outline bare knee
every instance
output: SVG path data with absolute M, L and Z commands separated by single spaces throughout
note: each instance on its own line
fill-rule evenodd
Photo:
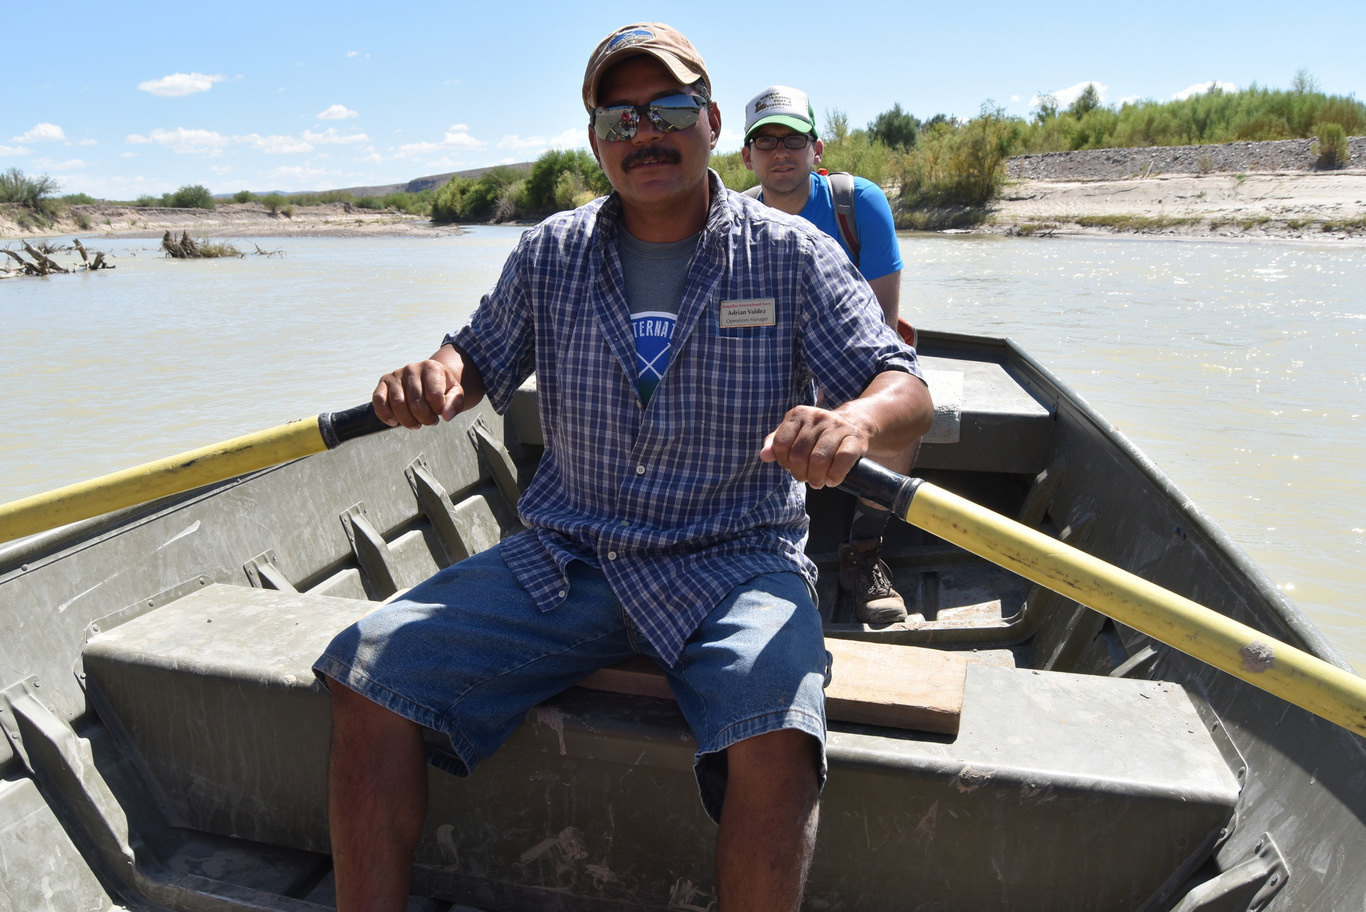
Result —
M 364 737 L 380 743 L 394 743 L 392 739 L 397 739 L 401 743 L 421 740 L 421 728 L 414 722 L 376 703 L 334 679 L 329 679 L 328 686 L 331 702 L 331 713 L 334 743 L 352 737 Z
M 727 749 L 728 791 L 738 789 L 746 793 L 783 794 L 794 798 L 803 803 L 813 803 L 819 791 L 820 744 L 818 740 L 805 732 L 790 729 L 771 732 L 738 742 Z

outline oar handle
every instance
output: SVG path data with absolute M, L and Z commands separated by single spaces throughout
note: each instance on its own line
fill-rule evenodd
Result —
M 319 431 L 327 448 L 332 449 L 349 440 L 391 428 L 378 418 L 371 401 L 351 408 L 336 412 L 326 412 L 319 414 L 317 419 Z
M 903 517 L 922 480 L 918 478 L 903 476 L 865 458 L 858 461 L 838 487 L 845 492 L 881 505 L 893 511 L 899 518 Z

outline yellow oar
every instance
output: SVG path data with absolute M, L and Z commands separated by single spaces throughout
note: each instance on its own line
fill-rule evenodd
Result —
M 848 476 L 840 488 L 890 508 L 899 517 L 946 540 L 1355 733 L 1366 736 L 1366 680 L 1234 620 L 922 480 L 903 477 L 863 459 Z
M 0 506 L 0 543 L 244 474 L 332 448 L 349 439 L 388 428 L 376 418 L 370 403 L 340 412 L 319 414 L 315 419 L 303 419 L 9 503 Z

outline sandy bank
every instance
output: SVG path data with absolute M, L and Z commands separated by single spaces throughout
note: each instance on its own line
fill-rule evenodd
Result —
M 69 212 L 52 227 L 24 231 L 10 212 L 0 211 L 0 239 L 78 236 L 88 240 L 104 237 L 125 238 L 159 238 L 168 230 L 177 235 L 187 231 L 193 238 L 276 237 L 437 237 L 462 233 L 458 225 L 434 226 L 429 219 L 392 211 L 376 211 L 343 204 L 293 207 L 293 216 L 272 215 L 262 204 L 221 204 L 212 210 L 151 207 L 141 208 L 104 204 L 71 206 Z
M 1349 139 L 1349 164 L 1356 168 L 1323 170 L 1315 140 L 1228 143 L 1216 145 L 1108 149 L 1017 156 L 1008 162 L 1009 181 L 992 211 L 992 220 L 984 231 L 1015 234 L 1111 232 L 1184 236 L 1366 240 L 1366 136 Z

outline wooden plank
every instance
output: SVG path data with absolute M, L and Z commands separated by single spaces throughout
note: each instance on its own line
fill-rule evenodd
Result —
M 929 648 L 827 638 L 826 646 L 833 656 L 831 681 L 826 689 L 827 717 L 833 720 L 947 734 L 958 734 L 967 670 L 967 660 L 965 654 Z
M 826 639 L 826 646 L 833 658 L 831 680 L 826 689 L 826 713 L 830 720 L 947 734 L 958 733 L 968 661 L 963 654 L 921 647 L 894 645 L 842 639 Z M 664 672 L 651 660 L 639 655 L 626 662 L 597 671 L 581 681 L 579 686 L 591 689 L 673 700 Z

